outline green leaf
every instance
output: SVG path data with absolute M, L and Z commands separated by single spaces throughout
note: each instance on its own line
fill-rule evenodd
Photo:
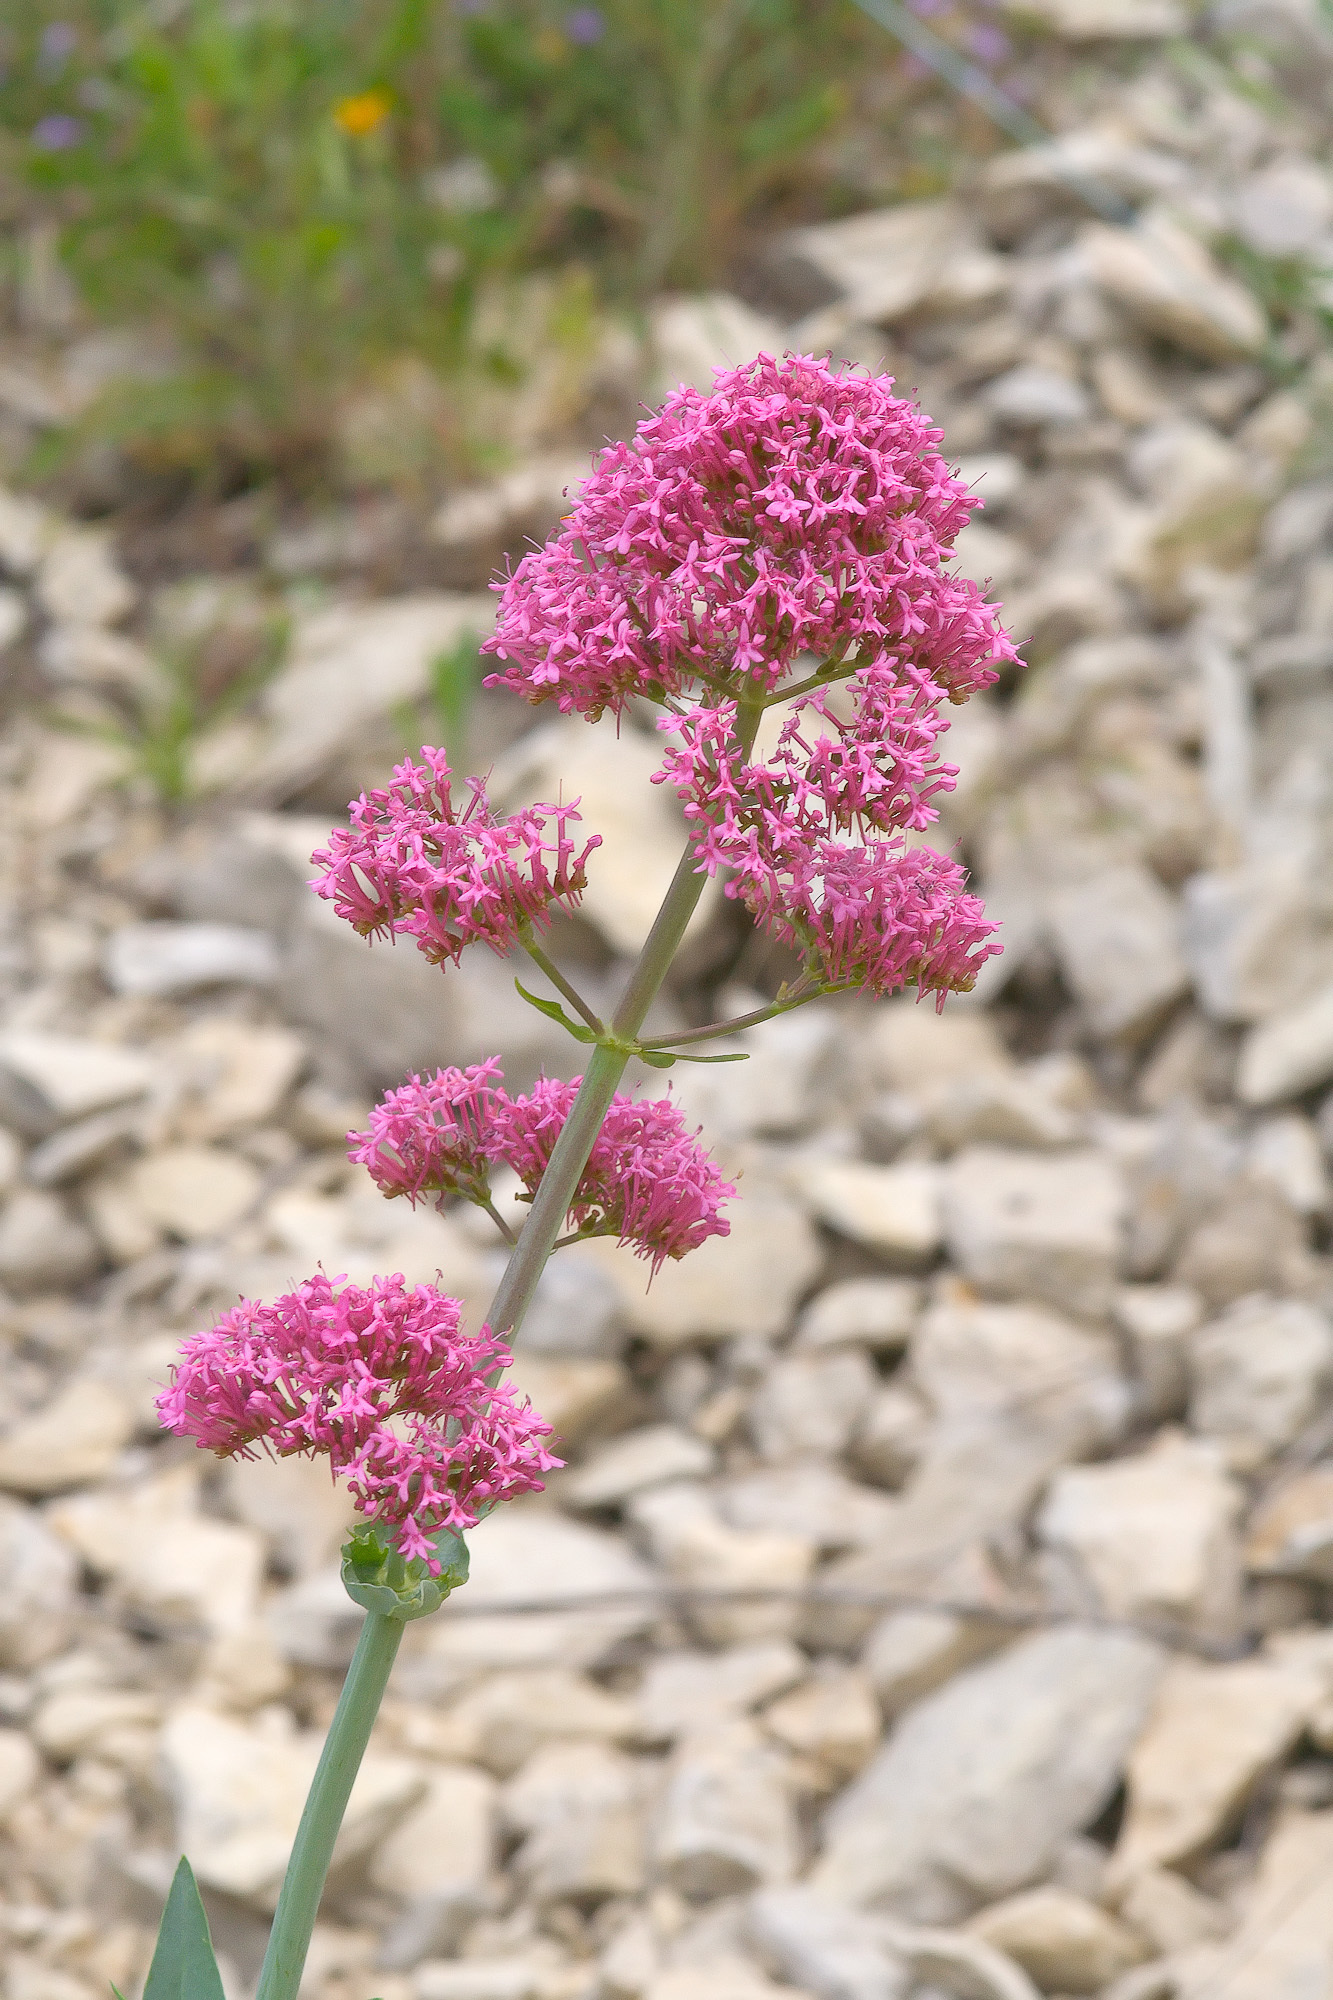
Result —
M 224 2000 L 223 1988 L 213 1951 L 207 1919 L 191 1867 L 183 1856 L 172 1882 L 163 1913 L 155 1950 L 142 2000 Z
M 453 1590 L 467 1581 L 470 1554 L 462 1538 L 446 1528 L 439 1529 L 432 1541 L 434 1556 L 441 1565 L 440 1575 L 432 1577 L 423 1559 L 404 1560 L 378 1523 L 359 1523 L 342 1550 L 342 1581 L 349 1597 L 363 1609 L 400 1622 L 411 1622 L 435 1611 Z
M 519 980 L 515 979 L 514 984 L 521 997 L 542 1014 L 563 1026 L 578 1042 L 591 1045 L 595 1040 L 593 1033 L 587 1026 L 574 1022 L 565 1012 L 559 1002 L 552 1000 L 544 1000 L 527 991 Z
M 703 1063 L 722 1063 L 735 1062 L 749 1059 L 749 1051 L 741 1051 L 708 1055 L 693 1055 L 678 1051 L 676 1059 L 684 1062 Z

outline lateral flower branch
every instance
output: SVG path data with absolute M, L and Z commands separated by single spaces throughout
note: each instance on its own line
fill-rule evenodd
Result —
M 428 747 L 350 807 L 349 822 L 316 855 L 315 890 L 367 939 L 404 938 L 445 969 L 471 945 L 527 953 L 561 998 L 523 994 L 591 1050 L 584 1076 L 509 1094 L 498 1059 L 411 1077 L 384 1097 L 348 1148 L 388 1199 L 473 1202 L 491 1215 L 512 1251 L 485 1324 L 466 1332 L 461 1302 L 392 1273 L 363 1288 L 320 1272 L 268 1306 L 247 1300 L 186 1342 L 158 1408 L 166 1427 L 221 1455 L 325 1456 L 363 1519 L 343 1553 L 346 1588 L 368 1613 L 293 1849 L 259 1983 L 258 2000 L 294 2000 L 334 1841 L 405 1623 L 434 1609 L 467 1577 L 466 1532 L 500 1501 L 538 1488 L 553 1465 L 550 1426 L 502 1385 L 510 1347 L 553 1248 L 606 1234 L 659 1268 L 729 1229 L 722 1207 L 735 1194 L 671 1098 L 638 1099 L 617 1090 L 631 1055 L 667 1068 L 695 1046 L 831 992 L 966 991 L 998 943 L 957 862 L 919 843 L 957 771 L 938 754 L 947 708 L 986 686 L 1017 656 L 992 604 L 946 565 L 976 502 L 940 456 L 941 433 L 884 378 L 791 354 L 720 373 L 710 394 L 682 387 L 625 442 L 610 445 L 575 494 L 561 530 L 502 583 L 488 684 L 593 720 L 647 702 L 665 739 L 657 780 L 681 799 L 687 838 L 674 878 L 610 1020 L 603 1022 L 543 947 L 553 914 L 577 907 L 600 839 L 583 836 L 576 801 L 496 814 L 478 777 L 457 784 L 442 751 Z M 800 972 L 772 1002 L 735 1021 L 644 1039 L 641 1031 L 709 877 L 800 959 Z M 517 1237 L 492 1200 L 491 1175 L 501 1165 L 517 1176 L 528 1211 Z M 185 1869 L 162 1930 L 188 1920 L 207 1943 Z

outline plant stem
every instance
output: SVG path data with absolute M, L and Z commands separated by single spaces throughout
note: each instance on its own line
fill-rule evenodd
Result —
M 577 1096 L 555 1146 L 489 1311 L 488 1322 L 493 1333 L 514 1332 L 520 1325 L 547 1260 L 561 1234 L 574 1192 L 628 1061 L 627 1050 L 595 1046 Z M 612 1032 L 626 1040 L 635 1036 L 665 976 L 706 882 L 697 872 L 693 847 L 687 847 L 612 1022 Z
M 628 1051 L 599 1046 L 594 1051 L 569 1116 L 555 1146 L 487 1316 L 493 1334 L 512 1333 L 520 1326 L 547 1260 L 560 1238 L 573 1194 L 628 1061 Z M 690 841 L 687 845 L 610 1024 L 612 1033 L 623 1041 L 635 1038 L 677 952 L 706 883 Z M 762 717 L 762 701 L 738 703 L 738 735 L 743 753 L 751 748 Z
M 298 1828 L 277 1906 L 255 2000 L 295 2000 L 337 1835 L 404 1630 L 402 1622 L 367 1613 Z M 572 1110 L 561 1132 L 491 1306 L 488 1320 L 493 1332 L 513 1331 L 521 1323 L 549 1254 L 560 1237 L 570 1203 L 629 1056 L 628 1047 L 595 1046 Z M 611 1032 L 624 1044 L 635 1039 L 678 949 L 707 881 L 688 843 L 611 1022 Z M 744 750 L 751 748 L 762 714 L 761 702 L 740 703 L 738 732 Z
M 645 1049 L 671 1050 L 686 1045 L 733 1034 L 777 1017 L 820 996 L 819 989 L 815 988 L 806 993 L 772 1002 L 725 1022 L 716 1022 L 690 1030 L 640 1039 L 640 1046 Z
M 295 2000 L 336 1838 L 404 1630 L 403 1622 L 367 1613 L 304 1808 L 280 1894 L 258 1984 L 255 2000 Z
M 522 939 L 524 949 L 549 981 L 574 1008 L 594 1034 L 602 1034 L 605 1025 L 540 946 L 530 935 Z

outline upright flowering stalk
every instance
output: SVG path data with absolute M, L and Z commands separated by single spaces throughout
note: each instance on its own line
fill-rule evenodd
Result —
M 292 1853 L 257 2000 L 294 2000 L 338 1824 L 406 1621 L 432 1611 L 467 1575 L 463 1533 L 504 1498 L 535 1489 L 552 1464 L 549 1427 L 499 1382 L 545 1260 L 559 1244 L 609 1234 L 658 1268 L 728 1229 L 721 1205 L 735 1194 L 669 1097 L 640 1101 L 616 1090 L 630 1056 L 667 1068 L 697 1044 L 830 992 L 964 991 L 998 944 L 957 863 L 919 843 L 957 772 L 938 755 L 945 707 L 988 685 L 1016 656 L 992 605 L 949 568 L 953 541 L 976 503 L 939 456 L 940 433 L 884 379 L 804 356 L 766 357 L 718 376 L 711 394 L 682 388 L 626 442 L 611 446 L 579 490 L 560 532 L 501 585 L 491 682 L 590 719 L 655 705 L 665 741 L 658 779 L 681 799 L 687 839 L 675 876 L 609 1023 L 602 1021 L 540 944 L 553 911 L 576 906 L 598 838 L 578 844 L 576 801 L 496 814 L 477 778 L 458 805 L 444 753 L 428 747 L 350 808 L 350 824 L 317 853 L 315 890 L 367 939 L 407 939 L 443 969 L 472 944 L 529 954 L 559 998 L 523 994 L 591 1050 L 583 1077 L 509 1094 L 497 1059 L 413 1077 L 387 1094 L 348 1148 L 388 1198 L 478 1204 L 513 1247 L 485 1325 L 466 1332 L 460 1302 L 392 1275 L 363 1288 L 318 1273 L 269 1306 L 246 1301 L 188 1341 L 160 1407 L 164 1424 L 221 1455 L 323 1455 L 364 1518 L 344 1553 L 344 1582 L 368 1614 Z M 644 1039 L 642 1027 L 710 874 L 800 960 L 800 973 L 767 1005 L 740 1020 Z M 184 1874 L 171 1896 L 160 1949 L 175 1968 L 203 1922 Z M 517 1235 L 492 1198 L 498 1168 L 516 1177 L 529 1211 Z

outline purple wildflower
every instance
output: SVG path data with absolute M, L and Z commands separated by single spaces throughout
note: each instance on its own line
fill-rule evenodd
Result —
M 599 9 L 593 6 L 580 6 L 570 11 L 565 17 L 564 28 L 568 39 L 577 46 L 590 46 L 602 39 L 606 28 L 605 18 Z
M 82 121 L 68 114 L 54 113 L 41 118 L 30 133 L 30 142 L 38 151 L 53 153 L 69 150 L 78 145 L 83 137 L 84 127 Z

